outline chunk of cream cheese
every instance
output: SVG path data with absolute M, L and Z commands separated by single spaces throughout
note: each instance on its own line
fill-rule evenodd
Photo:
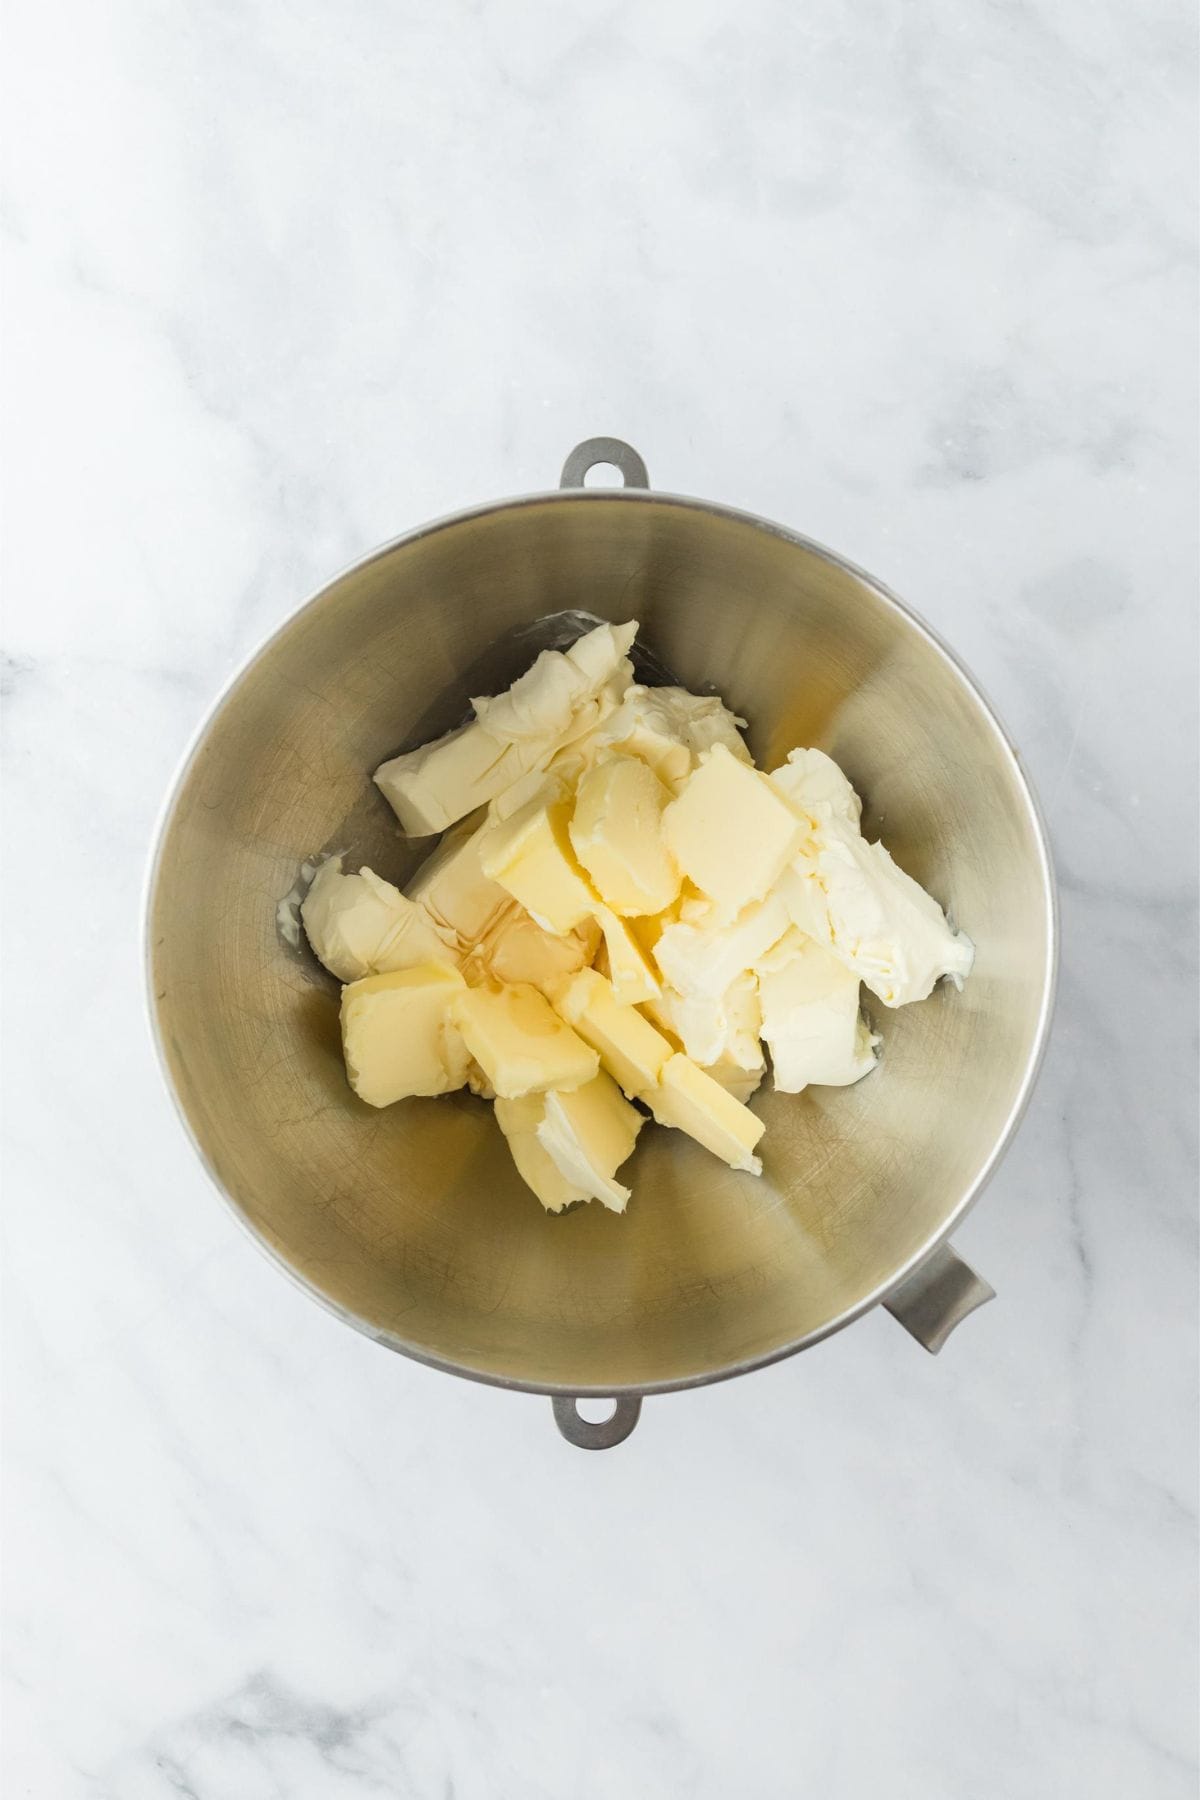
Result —
M 763 1036 L 770 1049 L 775 1089 L 795 1094 L 811 1084 L 845 1086 L 857 1082 L 875 1066 L 874 1043 L 860 1013 L 858 976 L 821 945 L 793 929 L 759 962 L 757 969 Z
M 658 1027 L 675 1037 L 689 1056 L 702 1066 L 728 1059 L 747 1070 L 763 1067 L 759 1044 L 762 1022 L 757 980 L 752 972 L 739 975 L 722 994 L 684 993 L 669 987 L 643 1005 L 644 1012 Z
M 341 856 L 331 857 L 319 867 L 299 908 L 308 940 L 322 964 L 343 982 L 352 982 L 368 975 L 406 969 L 429 961 L 451 962 L 457 961 L 455 938 L 438 928 L 423 909 L 365 866 L 356 874 L 343 874 Z
M 857 827 L 861 819 L 861 801 L 838 764 L 817 748 L 797 748 L 790 752 L 784 765 L 770 773 L 769 779 L 796 807 L 818 820 L 839 819 L 851 827 Z
M 937 902 L 894 862 L 882 843 L 867 843 L 860 833 L 832 820 L 818 834 L 817 875 L 825 894 L 829 948 L 887 1007 L 894 1008 L 927 998 L 938 980 L 949 974 L 960 986 L 974 962 L 974 945 L 965 934 L 954 932 Z
M 474 700 L 475 720 L 422 747 L 386 761 L 375 771 L 375 780 L 410 835 L 426 835 L 443 830 L 545 764 L 566 742 L 593 729 L 620 701 L 632 678 L 632 665 L 625 654 L 637 632 L 635 620 L 620 626 L 600 625 L 565 652 L 547 651 L 502 695 Z
M 780 938 L 791 924 L 788 909 L 778 892 L 750 905 L 732 921 L 723 920 L 715 908 L 705 905 L 684 907 L 680 919 L 664 927 L 654 948 L 654 957 L 666 982 L 682 994 L 720 996 Z
M 652 688 L 634 684 L 629 687 L 619 707 L 579 743 L 579 752 L 596 760 L 613 748 L 641 759 L 674 792 L 696 767 L 702 753 L 719 743 L 742 762 L 750 762 L 750 755 L 739 730 L 746 722 L 735 716 L 717 696 L 698 696 L 676 686 Z

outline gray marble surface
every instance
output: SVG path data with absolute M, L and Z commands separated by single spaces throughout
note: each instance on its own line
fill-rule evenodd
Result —
M 242 3 L 9 7 L 5 625 L 6 865 L 4 1785 L 12 1800 L 366 1800 L 629 1800 L 891 1796 L 901 1800 L 1190 1800 L 1195 1793 L 1195 384 L 1192 10 L 1168 0 L 658 5 Z M 1065 958 L 1050 1061 L 1015 1149 L 958 1242 L 1001 1295 L 931 1361 L 882 1314 L 770 1372 L 653 1405 L 621 1451 L 587 1458 L 555 1437 L 545 1403 L 457 1382 L 385 1354 L 323 1314 L 257 1256 L 206 1185 L 161 1089 L 143 1018 L 138 942 L 141 881 L 156 813 L 181 749 L 229 671 L 314 585 L 378 540 L 472 500 L 551 485 L 572 442 L 608 430 L 637 443 L 659 485 L 747 506 L 834 545 L 904 593 L 967 658 L 1019 740 L 1047 808 L 1061 878 Z

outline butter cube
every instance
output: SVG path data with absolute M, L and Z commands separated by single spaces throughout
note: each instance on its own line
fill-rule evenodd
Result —
M 451 1017 L 456 997 L 468 991 L 461 975 L 451 967 L 433 964 L 374 975 L 352 982 L 343 989 L 341 1008 L 343 1046 L 349 1082 L 361 1099 L 374 1107 L 384 1107 L 409 1096 L 434 1096 L 461 1088 L 466 1082 L 470 1057 Z
M 532 1094 L 515 1100 L 495 1099 L 495 1117 L 506 1139 L 519 1174 L 548 1212 L 559 1213 L 568 1205 L 590 1198 L 585 1188 L 567 1179 L 538 1140 L 537 1132 L 545 1117 L 545 1095 Z
M 714 904 L 723 918 L 732 919 L 748 905 L 764 899 L 807 835 L 807 827 L 765 775 L 734 757 L 724 745 L 717 744 L 701 758 L 700 765 L 662 816 L 665 840 L 679 868 Z
M 569 839 L 570 800 L 546 804 L 536 797 L 506 821 L 490 825 L 479 852 L 484 873 L 520 902 L 537 921 L 550 931 L 565 933 L 593 915 L 599 901 L 576 862 Z
M 618 1000 L 611 983 L 594 970 L 585 969 L 551 989 L 551 998 L 558 1011 L 599 1054 L 600 1060 L 628 1097 L 640 1097 L 656 1087 L 660 1073 L 673 1051 L 669 1042 L 633 1007 Z
M 538 990 L 525 984 L 495 989 L 485 987 L 469 988 L 463 983 L 451 1014 L 468 1050 L 500 1098 L 514 1099 L 553 1088 L 572 1089 L 594 1078 L 599 1068 L 599 1057 L 554 1010 Z
M 644 1119 L 623 1097 L 617 1084 L 603 1071 L 594 1080 L 570 1092 L 551 1091 L 544 1096 L 544 1116 L 536 1131 L 537 1140 L 571 1188 L 582 1188 L 588 1198 L 597 1198 L 612 1211 L 624 1212 L 631 1191 L 615 1180 L 616 1171 L 632 1152 Z
M 793 929 L 758 963 L 758 981 L 762 1010 L 762 1034 L 770 1047 L 775 1089 L 795 1094 L 810 1084 L 844 1086 L 858 1081 L 875 1066 L 874 1047 L 859 1010 L 859 977 L 827 949 Z
M 321 864 L 299 909 L 312 948 L 324 966 L 345 983 L 368 975 L 402 969 L 433 961 L 454 963 L 457 959 L 454 937 L 439 932 L 426 913 L 392 885 L 364 866 L 357 875 L 342 873 L 342 857 L 336 856 Z
M 618 999 L 630 1006 L 653 999 L 661 992 L 661 985 L 644 950 L 626 923 L 607 907 L 601 907 L 598 912 L 599 925 L 603 933 L 603 948 L 601 952 L 601 972 L 610 979 Z
M 681 1052 L 674 1054 L 664 1066 L 658 1087 L 645 1097 L 659 1123 L 682 1130 L 733 1168 L 757 1175 L 761 1174 L 762 1162 L 753 1152 L 766 1127 L 751 1111 Z
M 681 878 L 663 838 L 662 817 L 672 795 L 649 767 L 632 756 L 614 756 L 592 768 L 579 783 L 569 835 L 577 858 L 603 900 L 619 917 L 659 914 L 674 901 Z

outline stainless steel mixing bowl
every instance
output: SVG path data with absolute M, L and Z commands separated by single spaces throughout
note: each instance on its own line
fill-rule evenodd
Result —
M 559 1426 L 575 1443 L 602 1448 L 629 1433 L 644 1395 L 737 1375 L 815 1343 L 881 1301 L 930 1349 L 990 1291 L 945 1242 L 996 1166 L 1029 1094 L 1049 1022 L 1056 955 L 1055 895 L 1044 829 L 1012 745 L 963 668 L 926 627 L 872 578 L 794 532 L 715 504 L 648 491 L 642 459 L 616 440 L 590 440 L 568 458 L 561 491 L 482 506 L 410 533 L 348 570 L 298 612 L 237 676 L 204 727 L 170 802 L 153 870 L 147 929 L 152 1008 L 166 1073 L 190 1133 L 213 1178 L 262 1245 L 316 1297 L 377 1341 L 450 1372 L 553 1396 Z M 761 1180 L 732 1172 L 676 1132 L 646 1131 L 624 1176 L 635 1198 L 622 1218 L 594 1205 L 548 1218 L 519 1181 L 488 1106 L 466 1094 L 371 1111 L 347 1087 L 339 1046 L 337 985 L 276 924 L 303 861 L 339 849 L 403 884 L 430 845 L 406 840 L 368 776 L 381 760 L 459 723 L 473 694 L 501 689 L 546 645 L 582 629 L 572 610 L 616 621 L 637 617 L 646 649 L 692 688 L 714 687 L 748 720 L 756 760 L 769 767 L 798 743 L 826 748 L 865 798 L 864 823 L 977 941 L 977 967 L 962 994 L 943 984 L 926 1003 L 873 1016 L 885 1039 L 879 1069 L 854 1088 L 756 1097 L 766 1129 Z M 600 460 L 618 464 L 625 488 L 583 488 L 584 473 Z M 602 1395 L 618 1400 L 610 1421 L 589 1425 L 574 1398 Z

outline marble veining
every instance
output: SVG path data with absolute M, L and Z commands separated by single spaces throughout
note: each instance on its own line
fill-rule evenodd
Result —
M 1175 0 L 759 4 L 445 5 L 22 3 L 8 10 L 3 728 L 6 763 L 3 1791 L 35 1800 L 626 1800 L 894 1796 L 901 1800 L 1192 1800 L 1196 1779 L 1196 934 L 1194 16 Z M 1064 957 L 1059 1015 L 1043 1078 L 1015 1148 L 958 1242 L 1000 1294 L 929 1360 L 881 1313 L 802 1357 L 748 1379 L 650 1404 L 626 1446 L 587 1458 L 556 1438 L 546 1404 L 439 1377 L 350 1334 L 277 1276 L 212 1196 L 163 1095 L 143 1021 L 138 931 L 146 851 L 173 767 L 217 689 L 258 640 L 346 561 L 411 525 L 485 497 L 552 486 L 567 449 L 598 431 L 635 442 L 657 486 L 740 504 L 833 544 L 909 598 L 968 660 L 1011 728 L 1046 804 L 1062 886 Z

